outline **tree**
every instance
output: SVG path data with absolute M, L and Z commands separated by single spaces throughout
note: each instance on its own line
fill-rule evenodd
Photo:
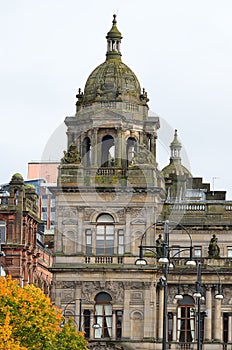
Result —
M 11 279 L 11 277 L 0 277 L 0 344 L 6 344 L 4 348 L 0 349 L 8 350 L 30 350 L 35 349 L 40 350 L 51 350 L 70 349 L 72 348 L 65 347 L 61 344 L 74 344 L 72 349 L 85 350 L 87 350 L 87 343 L 82 333 L 76 331 L 75 327 L 69 322 L 62 327 L 61 326 L 63 319 L 61 311 L 51 303 L 50 299 L 38 288 L 32 285 L 21 288 L 17 281 Z

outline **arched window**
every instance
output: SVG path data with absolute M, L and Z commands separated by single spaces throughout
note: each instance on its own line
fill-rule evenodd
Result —
M 111 297 L 108 293 L 102 292 L 95 297 L 95 322 L 97 326 L 95 329 L 95 338 L 111 338 L 112 334 L 112 299 Z
M 85 137 L 82 144 L 82 160 L 84 165 L 86 166 L 90 166 L 91 162 L 91 141 L 89 137 Z
M 129 137 L 127 141 L 127 158 L 128 164 L 130 164 L 132 160 L 135 156 L 137 143 L 135 138 L 131 137 Z
M 101 162 L 101 166 L 104 167 L 109 167 L 114 165 L 115 159 L 115 145 L 113 136 L 107 135 L 103 137 L 102 142 Z
M 184 295 L 183 299 L 178 302 L 177 317 L 177 340 L 181 343 L 191 343 L 195 338 L 195 305 L 194 300 L 191 296 L 187 295 Z
M 114 220 L 112 216 L 108 214 L 103 214 L 98 217 L 97 221 L 96 242 L 96 255 L 110 255 L 114 254 L 114 235 L 115 237 L 114 230 Z

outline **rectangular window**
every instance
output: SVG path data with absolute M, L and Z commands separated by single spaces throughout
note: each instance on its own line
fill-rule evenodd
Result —
M 202 248 L 200 247 L 195 246 L 194 249 L 194 256 L 197 257 L 201 257 L 202 255 Z
M 227 249 L 227 254 L 229 258 L 232 258 L 232 246 L 228 246 Z
M 6 241 L 6 225 L 5 221 L 0 221 L 0 244 L 3 243 L 7 242 Z
M 117 310 L 116 313 L 116 337 L 117 339 L 121 339 L 122 337 L 122 321 L 123 311 L 121 310 Z
M 92 253 L 92 234 L 91 229 L 86 229 L 85 234 L 86 232 L 86 255 L 91 255 Z
M 88 309 L 84 310 L 83 315 L 84 313 L 84 327 L 85 335 L 86 339 L 89 339 L 90 337 L 90 310 L 86 310 Z
M 121 229 L 119 229 L 118 232 L 118 253 L 119 255 L 123 255 L 124 253 L 124 231 Z

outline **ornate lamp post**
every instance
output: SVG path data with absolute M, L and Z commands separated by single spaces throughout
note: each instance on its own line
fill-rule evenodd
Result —
M 181 248 L 180 252 L 188 249 L 190 254 L 189 259 L 186 263 L 186 265 L 191 266 L 196 266 L 196 262 L 192 258 L 192 253 L 193 249 L 192 240 L 191 236 L 187 230 L 180 224 L 166 220 L 167 221 L 154 223 L 146 229 L 141 238 L 139 249 L 139 259 L 136 260 L 135 263 L 137 265 L 143 266 L 147 264 L 147 262 L 143 257 L 143 251 L 145 250 L 152 251 L 154 254 L 154 249 L 160 249 L 160 246 L 155 245 L 151 246 L 143 245 L 143 240 L 148 230 L 156 225 L 164 225 L 164 239 L 162 243 L 162 251 L 161 255 L 158 260 L 159 263 L 163 264 L 163 272 L 164 274 L 161 280 L 164 289 L 163 312 L 163 329 L 162 346 L 162 350 L 167 350 L 167 308 L 168 286 L 168 272 L 169 268 L 173 267 L 170 261 L 170 251 L 172 247 L 169 246 L 169 225 L 173 223 L 175 227 L 180 227 L 188 234 L 190 241 L 190 246 L 186 247 L 187 246 L 182 246 L 178 247 Z

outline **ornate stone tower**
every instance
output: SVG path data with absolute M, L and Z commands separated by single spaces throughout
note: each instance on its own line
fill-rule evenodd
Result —
M 54 301 L 58 306 L 63 308 L 65 317 L 73 315 L 74 319 L 85 332 L 92 349 L 98 349 L 113 341 L 118 343 L 118 349 L 127 349 L 125 343 L 122 348 L 120 343 L 140 341 L 148 337 L 156 337 L 155 323 L 156 305 L 153 300 L 151 309 L 149 295 L 154 295 L 155 285 L 134 266 L 135 260 L 138 255 L 138 246 L 143 233 L 158 217 L 162 209 L 162 204 L 165 194 L 165 187 L 156 162 L 156 143 L 159 118 L 148 116 L 148 99 L 145 89 L 141 90 L 140 84 L 135 74 L 122 62 L 120 45 L 122 37 L 116 25 L 116 16 L 114 15 L 112 29 L 106 34 L 107 44 L 106 60 L 95 69 L 88 78 L 83 93 L 80 88 L 77 95 L 76 115 L 65 119 L 67 127 L 67 149 L 59 167 L 58 184 L 53 190 L 56 196 L 56 209 L 55 252 L 53 268 L 54 278 Z M 149 237 L 147 243 L 154 244 L 156 237 Z M 107 345 L 107 349 L 116 349 L 113 345 Z M 138 349 L 135 343 L 130 349 Z M 142 322 L 146 312 L 147 320 Z

